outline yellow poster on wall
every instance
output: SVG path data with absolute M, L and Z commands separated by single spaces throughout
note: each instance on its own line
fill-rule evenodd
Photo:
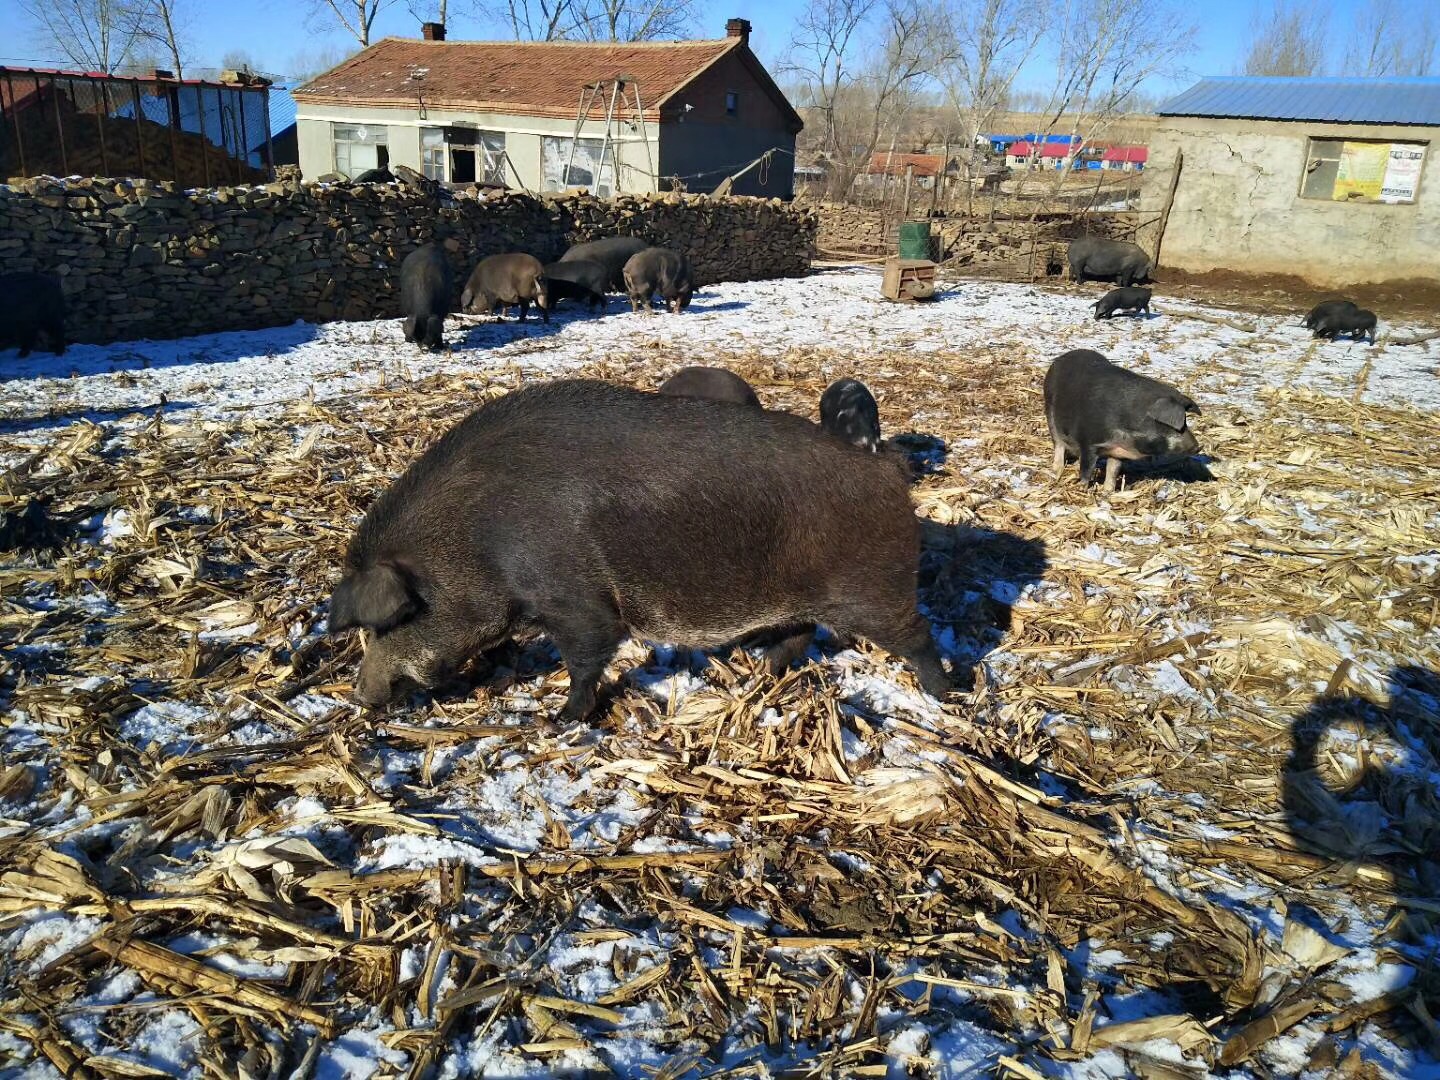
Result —
M 1389 144 L 1379 143 L 1351 142 L 1347 141 L 1343 145 L 1332 198 L 1337 201 L 1360 199 L 1374 201 L 1380 198 L 1391 149 Z

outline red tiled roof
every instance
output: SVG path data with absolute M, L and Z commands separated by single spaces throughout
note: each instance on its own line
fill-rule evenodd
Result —
M 1043 158 L 1065 158 L 1070 156 L 1070 146 L 1065 143 L 1048 142 L 1041 145 L 1039 156 Z M 1022 140 L 1011 145 L 1007 152 L 1009 156 L 1030 157 L 1035 153 L 1035 144 Z
M 1144 146 L 1111 146 L 1104 151 L 1103 161 L 1113 161 L 1133 163 L 1145 163 L 1148 159 L 1148 148 Z
M 921 177 L 933 177 L 939 173 L 942 164 L 941 155 L 903 153 L 875 152 L 866 171 L 871 174 L 880 174 L 903 175 L 909 166 L 914 166 L 914 175 Z
M 386 38 L 294 91 L 298 103 L 387 106 L 424 104 L 436 108 L 455 108 L 574 119 L 585 84 L 624 76 L 637 83 L 647 119 L 657 119 L 664 102 L 744 40 L 736 36 L 718 40 L 632 43 L 434 41 Z M 596 105 L 597 114 L 609 102 Z M 424 78 L 411 78 L 420 70 Z

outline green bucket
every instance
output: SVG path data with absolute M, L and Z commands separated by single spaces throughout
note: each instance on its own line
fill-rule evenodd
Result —
M 932 259 L 932 241 L 929 221 L 903 221 L 899 227 L 899 257 L 909 259 Z

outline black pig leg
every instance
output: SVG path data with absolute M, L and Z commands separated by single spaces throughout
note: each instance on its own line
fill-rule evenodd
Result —
M 1115 492 L 1118 488 L 1118 480 L 1121 467 L 1121 459 L 1113 457 L 1107 457 L 1105 470 L 1104 491 Z
M 1092 481 L 1098 458 L 1095 448 L 1082 445 L 1078 453 L 1079 475 L 1082 486 L 1089 486 Z
M 585 720 L 595 707 L 598 687 L 605 668 L 624 639 L 626 633 L 613 612 L 594 607 L 588 608 L 572 606 L 564 613 L 540 618 L 540 623 L 561 656 L 570 677 L 569 697 L 561 715 L 561 722 L 571 724 Z
M 790 668 L 792 664 L 806 653 L 814 637 L 815 628 L 812 624 L 799 627 L 792 627 L 787 635 L 768 647 L 765 652 L 764 657 L 769 671 L 772 676 L 779 678 Z
M 877 614 L 859 613 L 841 625 L 847 630 L 865 638 L 908 663 L 916 671 L 922 688 L 930 695 L 940 698 L 954 686 L 941 661 L 927 623 L 918 613 L 912 611 L 898 621 L 885 620 Z
M 1063 476 L 1065 463 L 1066 453 L 1063 443 L 1058 439 L 1054 439 L 1054 455 L 1052 468 L 1055 476 L 1058 479 Z

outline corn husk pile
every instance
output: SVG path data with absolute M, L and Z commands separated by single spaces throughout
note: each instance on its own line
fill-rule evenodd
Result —
M 650 388 L 682 363 L 723 362 L 752 381 L 768 406 L 809 414 L 830 379 L 859 372 L 876 392 L 889 435 L 918 432 L 949 444 L 914 490 L 928 527 L 922 599 L 957 667 L 977 666 L 975 690 L 937 708 L 896 661 L 868 647 L 822 643 L 820 659 L 774 680 L 743 650 L 708 658 L 630 644 L 612 669 L 616 694 L 591 728 L 542 737 L 532 717 L 558 710 L 567 680 L 544 643 L 506 648 L 400 712 L 369 718 L 345 703 L 359 647 L 318 633 L 350 527 L 374 495 L 471 405 L 516 386 L 514 373 L 438 377 L 350 400 L 298 402 L 280 414 L 191 419 L 183 413 L 66 426 L 47 441 L 9 439 L 0 511 L 41 500 L 72 537 L 58 552 L 0 567 L 0 818 L 0 1053 L 74 1077 L 594 1075 L 649 1076 L 1048 1076 L 1089 1063 L 1103 1075 L 1193 1077 L 1233 1067 L 1268 1074 L 1385 1075 L 1437 1046 L 1440 787 L 1436 674 L 1440 667 L 1440 429 L 1434 417 L 1282 388 L 1208 410 L 1197 428 L 1213 473 L 1136 469 L 1116 496 L 1052 479 L 1039 405 L 1039 358 L 1004 346 L 873 362 L 823 350 L 697 358 L 656 347 L 588 371 Z

